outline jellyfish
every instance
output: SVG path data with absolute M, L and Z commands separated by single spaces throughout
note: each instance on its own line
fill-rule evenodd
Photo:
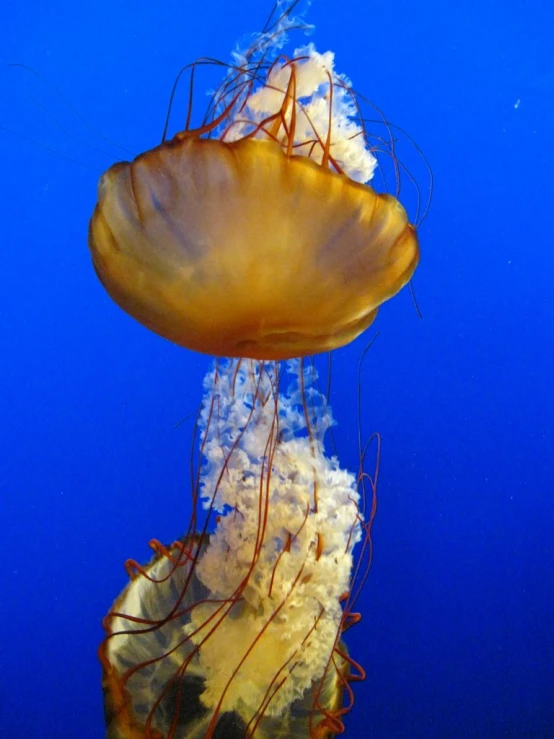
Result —
M 291 59 L 281 56 L 266 69 L 263 56 L 280 31 L 274 29 L 237 61 L 221 89 L 216 93 L 210 119 L 195 128 L 188 128 L 130 162 L 115 164 L 100 180 L 97 205 L 90 223 L 89 242 L 96 273 L 112 299 L 147 328 L 184 347 L 216 356 L 282 360 L 332 350 L 353 340 L 373 322 L 379 306 L 406 285 L 417 266 L 419 252 L 416 233 L 399 201 L 366 185 L 378 162 L 366 145 L 363 128 L 356 123 L 357 99 L 348 81 L 334 72 L 333 53 L 319 54 L 312 45 L 296 51 Z
M 420 256 L 416 232 L 399 200 L 368 185 L 378 166 L 351 82 L 335 70 L 333 52 L 319 53 L 311 42 L 286 55 L 281 50 L 291 30 L 303 25 L 291 12 L 296 3 L 280 1 L 263 31 L 243 50 L 237 50 L 203 117 L 193 125 L 192 92 L 184 130 L 130 162 L 117 163 L 102 176 L 89 231 L 89 244 L 96 273 L 112 300 L 147 328 L 185 348 L 217 357 L 205 380 L 197 425 L 199 460 L 193 475 L 191 519 L 182 537 L 167 547 L 153 539 L 154 557 L 147 566 L 128 560 L 129 582 L 103 621 L 107 636 L 100 647 L 108 737 L 264 739 L 335 736 L 345 730 L 342 718 L 354 702 L 351 683 L 364 677 L 363 668 L 350 656 L 342 636 L 360 618 L 354 608 L 371 554 L 370 530 L 375 512 L 376 475 L 349 472 L 326 447 L 334 420 L 327 393 L 322 390 L 313 356 L 350 343 L 370 326 L 380 305 L 398 292 L 411 278 Z M 203 59 L 190 66 L 191 88 L 198 69 L 215 61 Z
M 336 457 L 324 454 L 324 437 L 334 419 L 325 397 L 317 387 L 317 370 L 297 359 L 283 364 L 241 359 L 219 360 L 206 377 L 199 422 L 202 462 L 194 507 L 200 502 L 209 512 L 198 531 L 196 510 L 187 534 L 168 549 L 153 541 L 155 557 L 146 569 L 131 560 L 127 565 L 131 580 L 104 621 L 108 637 L 101 647 L 109 736 L 264 738 L 328 737 L 342 730 L 343 694 L 351 681 L 362 678 L 363 670 L 349 655 L 340 635 L 357 619 L 351 589 L 354 547 L 368 535 L 369 525 L 362 519 L 357 477 L 341 467 Z M 215 529 L 210 532 L 209 519 L 216 515 Z

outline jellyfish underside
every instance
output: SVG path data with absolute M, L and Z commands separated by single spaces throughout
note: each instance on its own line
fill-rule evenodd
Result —
M 142 739 L 154 705 L 152 739 L 170 736 L 204 739 L 213 715 L 202 703 L 201 697 L 205 687 L 205 676 L 192 643 L 181 638 L 190 626 L 190 613 L 195 605 L 209 598 L 210 594 L 191 570 L 191 561 L 183 552 L 191 551 L 190 542 L 183 540 L 174 544 L 168 551 L 168 557 L 158 552 L 144 571 L 158 582 L 149 586 L 144 578 L 133 578 L 114 604 L 113 611 L 125 613 L 128 618 L 118 618 L 110 622 L 108 630 L 109 635 L 128 630 L 130 635 L 124 644 L 105 641 L 102 647 L 102 660 L 108 667 L 104 672 L 105 710 L 108 739 Z M 337 711 L 342 703 L 343 685 L 348 680 L 349 662 L 339 657 L 339 670 L 326 672 L 321 680 L 313 685 L 302 698 L 296 700 L 285 715 L 277 717 L 260 715 L 255 723 L 255 739 L 304 739 L 309 736 L 325 739 L 335 734 L 328 728 L 312 729 L 325 718 L 325 712 Z M 215 739 L 245 739 L 248 726 L 241 713 L 229 711 L 220 716 L 211 736 Z M 147 664 L 129 677 L 123 690 L 119 677 L 138 664 Z M 320 715 L 313 712 L 313 697 L 319 695 Z M 240 618 L 240 604 L 236 605 L 227 618 Z M 180 605 L 177 615 L 165 621 L 177 601 Z M 156 629 L 146 629 L 144 623 L 161 623 Z M 185 673 L 180 673 L 178 667 L 190 659 Z M 172 653 L 166 660 L 159 659 L 162 652 Z M 346 646 L 341 642 L 339 652 L 347 654 Z M 200 543 L 200 555 L 207 548 Z M 182 591 L 186 594 L 183 600 L 178 597 Z

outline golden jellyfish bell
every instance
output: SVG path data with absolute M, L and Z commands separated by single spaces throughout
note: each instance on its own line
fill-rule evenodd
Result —
M 261 89 L 235 95 L 215 123 L 185 132 L 128 162 L 116 164 L 101 177 L 97 205 L 90 223 L 89 244 L 96 272 L 108 293 L 120 307 L 153 331 L 186 348 L 213 355 L 262 359 L 285 359 L 331 350 L 352 341 L 373 322 L 379 306 L 406 285 L 416 268 L 419 254 L 416 233 L 399 201 L 347 176 L 348 167 L 335 157 L 335 150 L 348 144 L 331 103 L 320 125 L 307 110 L 305 91 L 308 61 L 304 58 L 273 64 Z M 204 138 L 223 121 L 227 124 L 219 138 Z M 334 101 L 339 101 L 344 87 L 334 89 Z M 327 71 L 327 85 L 333 90 L 333 76 Z M 319 68 L 323 56 L 313 53 Z

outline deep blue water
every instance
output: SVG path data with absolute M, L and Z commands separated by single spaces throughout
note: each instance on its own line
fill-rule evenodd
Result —
M 351 652 L 366 668 L 367 680 L 355 686 L 356 704 L 347 721 L 347 735 L 359 739 L 551 739 L 554 735 L 554 447 L 552 434 L 554 349 L 554 145 L 554 6 L 546 0 L 412 1 L 315 0 L 308 19 L 315 24 L 317 49 L 336 51 L 338 67 L 423 148 L 436 176 L 432 210 L 421 230 L 422 261 L 413 281 L 424 320 L 418 320 L 407 290 L 383 308 L 375 325 L 380 332 L 364 366 L 363 429 L 382 433 L 383 447 L 373 566 L 361 602 L 362 624 L 348 633 Z M 0 620 L 0 732 L 2 739 L 92 739 L 103 735 L 102 698 L 96 649 L 102 635 L 100 620 L 125 582 L 124 559 L 146 559 L 151 536 L 168 542 L 182 533 L 188 520 L 190 424 L 174 425 L 197 406 L 209 359 L 174 347 L 136 324 L 111 303 L 94 276 L 85 240 L 99 172 L 124 154 L 90 132 L 43 82 L 7 63 L 24 62 L 61 91 L 89 124 L 134 153 L 152 147 L 160 138 L 169 90 L 178 68 L 204 54 L 226 59 L 238 38 L 263 26 L 271 0 L 154 3 L 105 0 L 88 4 L 30 1 L 3 5 L 0 17 L 0 124 L 54 150 L 56 154 L 12 133 L 0 132 L 2 247 L 0 251 L 0 554 L 2 562 Z M 356 463 L 355 365 L 368 337 L 336 353 L 333 404 L 341 426 L 337 433 L 345 462 Z M 90 150 L 85 143 L 107 149 L 108 155 Z

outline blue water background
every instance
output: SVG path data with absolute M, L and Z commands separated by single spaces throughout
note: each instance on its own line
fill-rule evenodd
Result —
M 554 735 L 554 446 L 553 442 L 554 108 L 554 6 L 545 0 L 387 2 L 318 0 L 309 12 L 319 50 L 334 49 L 338 68 L 417 141 L 432 164 L 436 183 L 431 214 L 420 231 L 422 258 L 414 283 L 424 320 L 418 320 L 407 290 L 382 309 L 375 325 L 380 334 L 363 367 L 363 431 L 380 431 L 383 443 L 374 562 L 360 605 L 364 620 L 348 634 L 352 655 L 364 665 L 368 679 L 355 686 L 356 704 L 347 719 L 347 735 L 359 739 L 551 739 Z M 103 736 L 102 699 L 96 649 L 102 635 L 100 620 L 125 582 L 124 559 L 146 559 L 151 536 L 168 542 L 183 532 L 188 521 L 190 422 L 174 425 L 197 407 L 208 359 L 174 347 L 136 324 L 109 300 L 94 276 L 87 249 L 87 230 L 99 171 L 123 155 L 82 125 L 45 84 L 7 62 L 25 62 L 61 91 L 89 124 L 136 154 L 159 142 L 172 77 L 183 64 L 205 54 L 227 60 L 237 38 L 262 26 L 270 4 L 259 0 L 154 3 L 105 0 L 87 4 L 30 1 L 3 5 L 0 18 L 0 124 L 56 150 L 57 155 L 13 134 L 0 131 L 0 517 L 0 732 L 2 739 L 92 739 Z M 368 337 L 336 354 L 333 397 L 343 462 L 357 464 L 355 366 Z M 70 135 L 108 151 L 107 156 L 75 142 Z M 90 170 L 62 157 L 92 165 Z M 58 130 L 53 115 L 70 134 Z

